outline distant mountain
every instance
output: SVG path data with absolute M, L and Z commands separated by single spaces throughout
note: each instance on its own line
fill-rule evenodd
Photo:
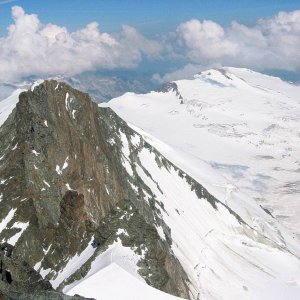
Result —
M 115 73 L 91 73 L 86 73 L 70 78 L 66 78 L 63 80 L 75 88 L 85 92 L 89 93 L 93 100 L 98 103 L 110 101 L 113 98 L 120 96 L 127 92 L 142 93 L 148 92 L 157 86 L 152 82 L 148 76 L 133 74 L 134 75 L 126 74 L 126 75 Z
M 106 102 L 112 99 L 122 95 L 127 92 L 142 93 L 146 93 L 158 87 L 151 79 L 151 75 L 147 74 L 139 74 L 121 71 L 108 71 L 104 72 L 88 72 L 71 77 L 61 76 L 60 75 L 43 79 L 53 79 L 58 81 L 67 83 L 73 87 L 84 92 L 88 93 L 95 102 L 98 103 Z M 19 88 L 30 89 L 32 84 L 41 79 L 34 76 L 26 77 L 22 82 L 14 83 L 0 83 L 0 101 L 6 98 L 14 91 Z

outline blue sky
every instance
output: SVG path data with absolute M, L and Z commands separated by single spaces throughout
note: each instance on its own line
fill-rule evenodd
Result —
M 289 77 L 299 79 L 300 69 L 300 0 L 254 0 L 250 1 L 242 0 L 162 0 L 158 1 L 140 0 L 53 0 L 49 1 L 27 0 L 0 0 L 0 81 L 9 80 L 15 81 L 30 76 L 47 76 L 60 75 L 71 76 L 89 71 L 120 71 L 129 70 L 147 74 L 159 82 L 170 80 L 174 77 L 187 76 L 203 68 L 225 66 L 246 67 L 259 71 L 280 74 L 293 74 Z M 9 33 L 6 28 L 13 24 Z
M 45 23 L 51 22 L 61 26 L 65 26 L 70 30 L 75 30 L 82 27 L 88 23 L 94 21 L 99 22 L 102 30 L 109 32 L 119 31 L 122 24 L 128 24 L 138 29 L 145 34 L 152 35 L 162 32 L 171 31 L 181 22 L 194 18 L 201 19 L 209 19 L 226 26 L 234 19 L 246 25 L 253 25 L 258 18 L 271 16 L 282 10 L 287 11 L 291 11 L 300 8 L 300 4 L 299 0 L 256 0 L 249 1 L 241 0 L 160 0 L 83 0 L 47 0 L 43 1 L 31 0 L 19 0 L 6 3 L 0 5 L 0 34 L 3 35 L 7 26 L 11 23 L 11 15 L 10 10 L 12 5 L 19 5 L 23 7 L 27 13 L 34 13 L 38 14 L 40 19 Z

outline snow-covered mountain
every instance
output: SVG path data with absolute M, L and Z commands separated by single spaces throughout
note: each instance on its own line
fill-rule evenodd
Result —
M 297 126 L 291 115 L 297 112 L 297 88 L 275 79 L 245 70 L 229 69 L 225 70 L 211 70 L 197 75 L 194 80 L 184 80 L 169 84 L 160 91 L 144 95 L 127 94 L 108 103 L 128 124 L 109 108 L 96 106 L 87 94 L 78 91 L 63 83 L 53 80 L 37 83 L 27 92 L 16 91 L 13 95 L 0 103 L 0 257 L 2 261 L 0 291 L 11 299 L 20 299 L 20 292 L 25 293 L 24 299 L 70 299 L 63 292 L 71 296 L 76 294 L 97 299 L 159 299 L 164 300 L 181 298 L 218 300 L 247 299 L 298 300 L 300 292 L 300 247 L 298 241 L 277 216 L 274 204 L 264 193 L 268 206 L 261 204 L 255 195 L 261 193 L 247 178 L 256 169 L 264 175 L 268 170 L 263 163 L 276 161 L 280 146 L 259 149 L 268 145 L 254 145 L 261 128 L 268 124 L 268 104 L 261 103 L 260 93 L 271 93 L 272 81 L 292 99 L 285 107 L 293 106 L 287 124 Z M 265 80 L 264 87 L 255 87 L 258 75 Z M 241 126 L 235 125 L 239 116 L 247 125 Z M 292 151 L 296 151 L 297 143 L 290 141 Z M 294 219 L 290 218 L 286 225 L 294 226 Z M 279 116 L 285 114 L 283 109 L 276 109 Z M 267 186 L 271 190 L 278 177 Z M 287 169 L 291 163 L 285 155 Z M 241 96 L 248 105 L 243 106 Z M 283 105 L 284 100 L 275 100 Z M 295 198 L 286 199 L 292 203 Z
M 154 92 L 144 95 L 128 94 L 110 101 L 108 105 L 137 130 L 154 146 L 169 159 L 207 187 L 211 192 L 230 206 L 235 206 L 235 198 L 245 198 L 250 201 L 254 201 L 266 209 L 289 229 L 294 238 L 300 242 L 300 207 L 299 203 L 300 191 L 300 86 L 292 85 L 275 77 L 267 76 L 247 69 L 225 68 L 209 70 L 196 75 L 193 80 L 179 80 L 158 92 Z
M 298 299 L 300 294 L 299 288 L 300 280 L 299 258 L 300 224 L 299 188 L 300 178 L 300 132 L 299 128 L 300 112 L 300 87 L 282 81 L 278 78 L 267 76 L 247 69 L 225 68 L 216 70 L 212 69 L 195 75 L 194 80 L 180 80 L 164 86 L 160 91 L 142 95 L 128 93 L 111 101 L 105 106 L 109 106 L 148 142 L 167 158 L 203 185 L 209 192 L 239 215 L 249 226 L 295 255 L 297 269 L 287 271 L 287 263 L 281 265 L 282 261 L 270 248 L 244 240 L 244 233 L 238 237 L 218 226 L 209 222 L 210 218 L 204 222 L 200 211 L 196 211 L 196 205 L 192 206 L 188 223 L 195 225 L 186 234 L 186 243 L 189 239 L 195 248 L 191 250 L 191 245 L 176 257 L 181 261 L 188 260 L 198 281 L 199 299 Z M 196 228 L 206 227 L 206 234 L 198 234 Z M 283 282 L 283 286 L 270 283 L 275 279 Z M 210 239 L 210 246 L 203 242 L 208 235 Z M 202 224 L 196 225 L 193 215 Z M 271 257 L 275 258 L 272 263 L 267 262 Z M 235 233 L 237 229 L 233 224 L 232 229 Z M 255 271 L 262 272 L 263 276 L 258 275 Z M 235 243 L 243 247 L 237 249 Z M 180 199 L 186 199 L 183 194 Z M 262 214 L 262 209 L 268 216 Z

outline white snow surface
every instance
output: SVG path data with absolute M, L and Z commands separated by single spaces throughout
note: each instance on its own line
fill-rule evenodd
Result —
M 91 268 L 87 275 L 82 279 L 64 288 L 64 292 L 70 295 L 79 294 L 86 297 L 92 297 L 96 299 L 111 300 L 118 299 L 130 300 L 141 299 L 141 294 L 143 299 L 150 300 L 154 299 L 163 300 L 181 299 L 162 292 L 147 285 L 138 273 L 138 268 L 136 265 L 140 257 L 132 250 L 123 246 L 119 238 L 118 241 L 111 245 L 109 247 L 106 251 L 98 256 L 92 263 Z
M 280 241 L 276 244 L 271 242 L 258 232 L 246 225 L 240 224 L 234 215 L 221 204 L 217 204 L 217 210 L 205 199 L 199 199 L 186 180 L 181 178 L 176 170 L 172 168 L 168 170 L 160 167 L 155 160 L 155 155 L 145 148 L 139 156 L 144 168 L 151 174 L 151 179 L 143 169 L 137 166 L 138 174 L 156 196 L 156 199 L 164 204 L 162 212 L 164 222 L 170 227 L 173 245 L 172 249 L 187 273 L 191 282 L 192 299 L 212 299 L 217 300 L 226 299 L 281 299 L 285 298 L 295 300 L 299 298 L 300 288 L 300 262 L 298 258 L 280 247 Z M 160 191 L 156 186 L 155 182 L 159 183 Z
M 7 98 L 2 100 L 1 98 L 0 103 L 0 127 L 4 123 L 15 107 L 17 103 L 19 100 L 19 94 L 23 91 L 25 90 L 21 89 L 17 89 Z
M 85 250 L 80 253 L 80 254 L 76 255 L 69 260 L 67 264 L 60 273 L 58 273 L 54 280 L 50 280 L 50 282 L 53 288 L 57 288 L 63 281 L 69 277 L 74 273 L 94 254 L 95 250 L 96 249 L 91 246 L 92 239 L 85 249 Z
M 0 242 L 3 243 L 5 241 L 10 244 L 14 246 L 17 242 L 23 233 L 27 228 L 29 226 L 29 222 L 24 223 L 22 222 L 15 222 L 12 226 L 8 227 L 8 224 L 13 220 L 15 213 L 17 209 L 11 209 L 7 215 L 0 223 L 0 233 L 5 229 L 16 228 L 21 230 L 7 240 L 4 240 L 4 239 Z
M 5 228 L 6 230 L 6 228 L 8 224 L 13 218 L 16 211 L 16 209 L 11 209 L 5 218 L 1 220 L 0 225 L 0 234 Z
M 247 69 L 225 68 L 221 70 L 209 70 L 195 76 L 194 80 L 180 80 L 176 82 L 184 103 L 182 105 L 175 92 L 162 93 L 154 92 L 138 95 L 130 92 L 101 105 L 110 107 L 136 130 L 140 132 L 148 142 L 157 148 L 160 152 L 203 185 L 218 198 L 228 202 L 233 201 L 238 196 L 248 198 L 267 209 L 288 228 L 300 243 L 300 187 L 300 86 L 292 85 L 277 78 L 261 74 Z
M 36 150 L 32 150 L 32 153 L 36 156 L 37 156 L 41 153 L 38 153 Z
M 8 239 L 7 242 L 8 243 L 14 246 L 16 244 L 23 233 L 27 228 L 29 226 L 29 222 L 24 223 L 22 222 L 17 222 L 10 228 L 16 228 L 21 230 L 18 232 L 13 236 Z
M 151 287 L 143 283 L 127 272 L 116 263 L 112 263 L 94 274 L 87 279 L 70 290 L 67 294 L 70 295 L 80 294 L 86 297 L 90 297 L 101 300 L 141 300 L 139 299 L 148 300 L 175 300 L 180 298 L 169 295 Z
M 168 159 L 196 180 L 218 199 L 229 207 L 244 220 L 245 224 L 238 222 L 237 218 L 221 203 L 217 204 L 217 210 L 205 199 L 199 199 L 185 179 L 180 177 L 175 168 L 168 170 L 159 166 L 155 160 L 155 155 L 145 148 L 139 155 L 143 168 L 136 165 L 136 169 L 139 175 L 152 191 L 158 201 L 163 203 L 162 219 L 170 227 L 174 253 L 181 263 L 191 282 L 192 299 L 224 300 L 230 299 L 299 300 L 300 291 L 300 253 L 299 240 L 300 234 L 299 177 L 300 145 L 299 140 L 300 88 L 284 82 L 277 78 L 264 75 L 245 69 L 226 68 L 222 70 L 210 70 L 197 75 L 194 80 L 185 80 L 177 81 L 178 90 L 183 98 L 183 105 L 175 92 L 162 93 L 154 92 L 144 95 L 126 94 L 101 106 L 109 106 L 125 120 L 136 131 Z M 271 211 L 275 219 L 263 210 L 260 205 Z M 143 167 L 150 173 L 149 178 Z
M 56 171 L 58 175 L 61 175 L 63 170 L 67 168 L 68 167 L 68 163 L 69 157 L 66 157 L 65 161 L 64 162 L 62 167 L 61 167 L 58 165 L 56 165 Z
M 44 82 L 44 80 L 43 79 L 39 79 L 33 83 L 31 87 L 31 91 L 33 92 L 35 88 Z
M 132 168 L 130 164 L 130 160 L 129 156 L 130 152 L 128 141 L 125 134 L 121 131 L 119 132 L 123 147 L 122 148 L 122 152 L 123 156 L 122 159 L 122 163 L 126 170 L 129 175 L 133 176 L 133 172 Z

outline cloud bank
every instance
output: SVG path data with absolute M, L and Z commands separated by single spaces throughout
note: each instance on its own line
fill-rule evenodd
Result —
M 248 27 L 237 22 L 233 21 L 230 27 L 225 28 L 214 22 L 207 20 L 202 21 L 194 19 L 179 25 L 176 31 L 179 44 L 183 49 L 183 53 L 194 63 L 209 63 L 218 62 L 226 65 L 243 66 L 258 69 L 279 69 L 295 71 L 300 69 L 300 9 L 291 13 L 281 12 L 272 18 L 266 19 L 260 19 L 254 27 Z
M 163 81 L 196 71 L 200 68 L 213 65 L 224 65 L 253 68 L 257 70 L 270 69 L 279 69 L 293 71 L 300 71 L 300 10 L 289 12 L 281 12 L 273 17 L 258 20 L 255 26 L 249 27 L 234 21 L 228 28 L 209 20 L 201 20 L 193 19 L 178 25 L 173 32 L 155 39 L 146 38 L 134 28 L 129 26 L 123 26 L 122 32 L 111 34 L 100 31 L 98 23 L 94 22 L 79 30 L 70 33 L 67 28 L 51 24 L 43 24 L 35 14 L 26 14 L 22 8 L 15 5 L 12 9 L 13 23 L 8 27 L 7 34 L 0 38 L 0 82 L 9 81 L 17 81 L 24 77 L 32 75 L 43 77 L 55 75 L 63 75 L 70 76 L 92 70 L 123 68 L 136 68 L 143 59 L 173 61 L 186 66 L 163 76 L 155 75 L 154 80 Z
M 89 24 L 84 28 L 74 32 L 69 32 L 66 28 L 51 24 L 43 25 L 35 14 L 26 14 L 22 8 L 15 5 L 12 9 L 12 15 L 14 23 L 8 27 L 8 34 L 4 37 L 0 38 L 0 81 L 16 80 L 29 75 L 45 76 L 54 75 L 74 75 L 85 71 L 101 69 L 126 68 L 132 68 L 138 65 L 144 56 L 152 58 L 158 58 L 163 47 L 157 41 L 149 40 L 144 37 L 134 28 L 127 26 L 123 26 L 123 30 L 114 36 L 100 31 L 98 23 L 94 22 Z

